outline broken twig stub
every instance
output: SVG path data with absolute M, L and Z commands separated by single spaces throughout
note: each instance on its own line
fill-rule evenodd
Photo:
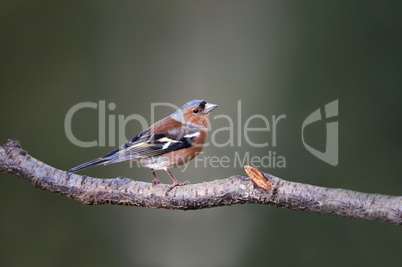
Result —
M 272 186 L 266 174 L 254 167 L 247 165 L 245 165 L 244 168 L 247 174 L 250 178 L 254 185 L 255 186 L 265 190 L 272 190 Z

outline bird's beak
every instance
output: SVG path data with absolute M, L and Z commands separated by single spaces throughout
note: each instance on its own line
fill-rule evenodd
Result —
M 213 110 L 218 107 L 218 105 L 210 103 L 206 103 L 205 106 L 204 112 L 207 113 L 211 112 Z

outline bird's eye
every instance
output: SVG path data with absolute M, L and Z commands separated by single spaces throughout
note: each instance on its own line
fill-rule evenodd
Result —
M 195 113 L 195 114 L 199 112 L 199 110 L 197 109 L 193 109 L 193 113 Z

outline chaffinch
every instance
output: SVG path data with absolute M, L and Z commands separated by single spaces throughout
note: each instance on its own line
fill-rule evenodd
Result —
M 132 138 L 115 150 L 101 157 L 80 165 L 69 170 L 68 173 L 73 173 L 93 166 L 104 165 L 131 160 L 140 162 L 144 166 L 150 168 L 154 177 L 152 184 L 159 184 L 160 182 L 156 175 L 155 170 L 165 170 L 174 182 L 169 186 L 169 190 L 176 186 L 184 185 L 190 183 L 187 181 L 181 183 L 174 177 L 169 168 L 179 166 L 188 162 L 197 156 L 202 150 L 207 138 L 207 133 L 209 113 L 218 106 L 202 100 L 192 100 L 185 104 L 178 110 L 169 116 L 158 121 L 147 129 Z

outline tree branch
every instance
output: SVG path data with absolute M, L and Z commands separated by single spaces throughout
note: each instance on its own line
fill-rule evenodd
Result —
M 263 173 L 252 167 L 245 167 L 250 177 L 236 176 L 224 179 L 177 187 L 168 192 L 168 185 L 154 185 L 121 177 L 113 179 L 101 179 L 73 174 L 69 175 L 64 171 L 52 167 L 32 157 L 22 149 L 18 141 L 10 139 L 6 144 L 0 147 L 0 171 L 10 173 L 25 179 L 36 187 L 77 200 L 87 205 L 99 205 L 112 204 L 155 208 L 189 210 L 248 203 L 263 204 L 308 212 L 332 215 L 358 219 L 383 221 L 402 226 L 402 197 L 363 193 L 348 190 L 327 188 L 286 181 L 277 177 Z

